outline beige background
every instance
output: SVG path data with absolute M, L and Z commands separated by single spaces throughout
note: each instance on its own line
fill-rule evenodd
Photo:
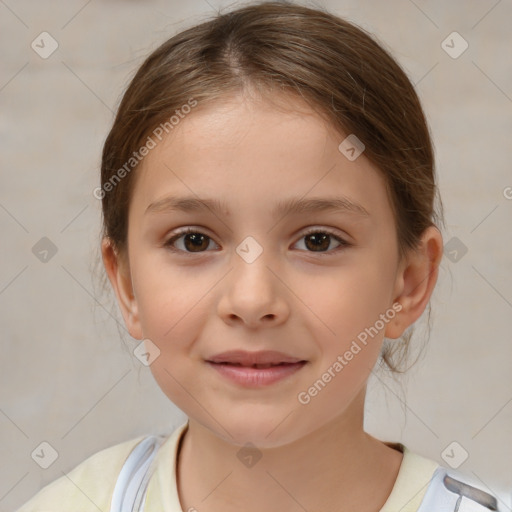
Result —
M 179 30 L 205 19 L 221 8 L 228 8 L 229 2 L 164 0 L 128 1 L 75 0 L 66 2 L 1 0 L 0 9 L 1 66 L 0 71 L 0 155 L 0 225 L 2 234 L 0 278 L 1 360 L 0 413 L 0 512 L 14 510 L 44 486 L 99 450 L 144 433 L 170 431 L 185 418 L 156 386 L 150 373 L 131 353 L 138 343 L 126 334 L 120 339 L 119 314 L 112 295 L 100 293 L 93 274 L 99 253 L 100 205 L 91 193 L 97 185 L 101 148 L 125 84 L 147 53 Z M 511 171 L 512 97 L 512 2 L 503 0 L 444 1 L 396 0 L 384 2 L 337 0 L 318 3 L 374 33 L 390 49 L 416 84 L 429 118 L 435 142 L 441 191 L 446 208 L 445 242 L 456 236 L 469 251 L 455 262 L 445 257 L 433 303 L 433 327 L 425 355 L 402 381 L 405 394 L 387 378 L 372 378 L 367 404 L 366 429 L 381 439 L 398 441 L 446 466 L 445 449 L 456 440 L 454 456 L 470 455 L 458 469 L 472 475 L 509 505 L 512 488 L 512 273 L 512 175 Z M 53 445 L 60 457 L 47 469 L 40 468 L 30 456 L 43 440 Z M 48 31 L 60 46 L 51 56 L 43 60 L 30 46 L 42 31 Z M 467 50 L 456 59 L 446 53 L 440 43 L 455 30 L 470 44 Z M 32 251 L 42 237 L 48 237 L 58 250 L 44 263 Z M 420 328 L 414 343 L 422 344 Z

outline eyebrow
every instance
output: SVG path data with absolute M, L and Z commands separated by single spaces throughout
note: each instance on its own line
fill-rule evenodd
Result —
M 274 217 L 292 214 L 307 214 L 321 212 L 342 212 L 355 214 L 366 217 L 370 216 L 369 212 L 361 205 L 345 197 L 326 197 L 324 198 L 311 198 L 307 199 L 299 198 L 295 198 L 281 201 L 276 204 L 271 213 Z M 174 211 L 182 211 L 186 212 L 203 211 L 209 210 L 216 214 L 220 215 L 228 209 L 227 204 L 223 201 L 213 198 L 199 198 L 191 196 L 183 197 L 169 196 L 151 203 L 146 209 L 145 213 L 166 213 Z

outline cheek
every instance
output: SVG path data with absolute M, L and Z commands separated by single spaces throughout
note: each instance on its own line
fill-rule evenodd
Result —
M 190 402 L 190 396 L 185 393 L 180 383 L 184 384 L 192 392 L 198 381 L 191 373 L 200 355 L 197 351 L 196 342 L 200 338 L 206 321 L 211 313 L 211 304 L 208 300 L 208 293 L 217 279 L 213 276 L 201 276 L 193 269 L 174 268 L 167 262 L 159 262 L 149 258 L 145 261 L 138 260 L 138 267 L 134 265 L 133 280 L 137 298 L 139 319 L 144 338 L 149 339 L 161 352 L 150 367 L 155 379 L 164 391 L 178 406 L 185 405 Z
M 340 350 L 354 339 L 367 328 L 371 327 L 390 306 L 389 301 L 392 292 L 393 279 L 390 271 L 374 262 L 366 261 L 356 265 L 348 265 L 337 269 L 324 278 L 315 281 L 315 287 L 308 286 L 299 293 L 306 298 L 304 302 L 315 315 L 316 322 L 323 323 L 326 340 L 332 339 L 333 344 Z
M 302 394 L 296 398 L 303 411 L 313 417 L 322 418 L 326 421 L 340 413 L 343 408 L 349 406 L 356 395 L 361 392 L 379 357 L 386 323 L 381 320 L 381 315 L 387 313 L 390 291 L 389 280 L 376 269 L 370 271 L 368 265 L 357 269 L 353 267 L 348 272 L 337 272 L 337 279 L 326 280 L 321 289 L 309 295 L 307 302 L 319 317 L 311 317 L 310 328 L 313 332 L 319 352 L 319 359 L 316 363 L 316 368 L 311 377 L 300 390 Z
M 204 304 L 199 301 L 200 297 L 187 295 L 183 283 L 174 281 L 171 286 L 166 286 L 165 280 L 160 279 L 153 282 L 149 278 L 145 283 L 146 288 L 139 299 L 140 306 L 139 311 L 141 326 L 144 337 L 149 339 L 159 349 L 159 356 L 150 364 L 150 369 L 157 384 L 165 394 L 176 406 L 192 415 L 201 415 L 201 410 L 193 411 L 197 404 L 189 397 L 194 396 L 201 396 L 200 377 L 197 373 L 197 364 L 193 359 L 192 349 L 196 340 L 200 338 L 202 326 L 202 318 L 205 318 Z
M 194 323 L 190 319 L 196 317 L 201 309 L 200 300 L 211 286 L 208 286 L 209 279 L 204 280 L 194 275 L 192 271 L 172 265 L 163 258 L 141 258 L 133 262 L 132 276 L 138 307 L 139 318 L 144 335 L 162 345 L 161 349 L 164 350 L 166 345 L 177 342 L 183 338 L 183 331 L 187 330 L 191 336 Z

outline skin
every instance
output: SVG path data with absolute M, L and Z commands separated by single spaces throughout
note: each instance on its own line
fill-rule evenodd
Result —
M 324 510 L 374 512 L 381 509 L 393 488 L 403 455 L 364 431 L 363 416 L 367 380 L 379 356 L 384 336 L 396 339 L 421 316 L 435 287 L 442 250 L 442 237 L 434 226 L 425 231 L 418 249 L 399 259 L 396 228 L 383 176 L 363 154 L 351 162 L 337 148 L 344 137 L 297 98 L 283 97 L 283 109 L 253 97 L 231 96 L 225 100 L 197 107 L 141 162 L 129 211 L 128 254 L 118 254 L 107 238 L 102 243 L 103 260 L 128 330 L 134 339 L 149 339 L 161 352 L 150 368 L 162 391 L 189 416 L 189 425 L 180 450 L 178 468 L 178 492 L 184 512 L 193 506 L 202 512 L 281 510 L 310 512 Z M 209 356 L 230 349 L 281 351 L 309 362 L 299 372 L 272 385 L 256 389 L 243 388 L 221 376 L 203 361 Z M 396 302 L 403 308 L 306 406 L 297 401 L 298 393 L 308 389 L 351 345 L 356 336 L 377 321 Z M 272 217 L 270 212 L 278 200 L 333 196 L 346 197 L 368 210 L 368 217 L 348 212 L 323 212 Z M 210 212 L 145 212 L 149 204 L 171 194 L 224 199 L 228 207 L 217 215 Z M 181 228 L 189 226 L 208 237 L 199 252 L 193 252 L 193 245 L 183 237 L 173 242 L 178 254 L 163 245 Z M 318 252 L 305 233 L 308 228 L 328 229 L 352 245 L 343 247 L 333 238 L 326 242 L 327 251 Z M 247 236 L 252 236 L 264 251 L 249 265 L 235 250 Z M 251 468 L 242 464 L 236 454 L 248 441 L 255 445 L 263 457 Z

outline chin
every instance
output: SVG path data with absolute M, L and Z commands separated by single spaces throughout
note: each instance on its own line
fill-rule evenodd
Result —
M 234 416 L 225 417 L 222 424 L 229 433 L 231 437 L 221 428 L 217 424 L 211 425 L 216 434 L 222 437 L 225 441 L 242 447 L 249 443 L 263 449 L 277 448 L 294 442 L 310 433 L 314 430 L 314 426 L 309 427 L 303 418 L 298 418 L 296 414 L 283 415 L 282 408 L 278 414 L 269 414 L 269 412 L 259 414 L 254 411 L 251 413 L 247 412 Z

